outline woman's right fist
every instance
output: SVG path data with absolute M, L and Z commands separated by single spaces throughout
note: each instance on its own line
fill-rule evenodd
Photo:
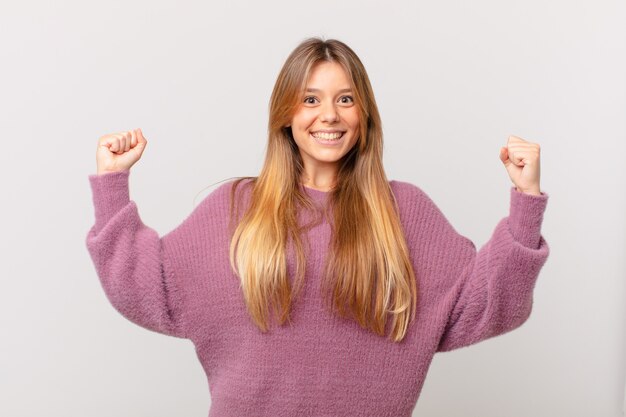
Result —
M 141 157 L 147 143 L 140 129 L 134 129 L 134 130 L 118 133 L 104 135 L 98 141 L 96 156 L 97 168 L 97 174 L 120 171 L 130 169 Z

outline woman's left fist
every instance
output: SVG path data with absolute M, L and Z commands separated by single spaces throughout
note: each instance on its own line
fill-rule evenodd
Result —
M 540 195 L 540 148 L 539 144 L 529 142 L 515 136 L 509 136 L 506 147 L 500 148 L 500 158 L 504 165 L 511 179 L 518 191 L 534 195 Z

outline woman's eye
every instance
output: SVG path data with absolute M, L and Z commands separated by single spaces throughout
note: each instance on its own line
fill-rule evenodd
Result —
M 354 101 L 353 97 L 351 96 L 342 96 L 339 101 L 343 104 L 353 103 Z M 315 104 L 316 99 L 317 98 L 313 96 L 309 96 L 304 98 L 304 103 L 309 104 Z

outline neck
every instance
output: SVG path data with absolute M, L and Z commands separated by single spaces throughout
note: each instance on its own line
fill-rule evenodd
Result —
M 303 172 L 300 180 L 303 185 L 309 188 L 321 191 L 327 192 L 331 190 L 335 185 L 336 178 L 336 174 L 335 170 L 318 170 L 314 172 Z

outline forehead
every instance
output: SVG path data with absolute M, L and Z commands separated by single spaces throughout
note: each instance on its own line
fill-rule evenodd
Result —
M 315 64 L 311 69 L 307 83 L 307 87 L 316 88 L 320 89 L 325 87 L 330 88 L 334 87 L 341 88 L 349 88 L 351 84 L 349 77 L 344 68 L 340 64 L 336 62 L 323 61 Z

